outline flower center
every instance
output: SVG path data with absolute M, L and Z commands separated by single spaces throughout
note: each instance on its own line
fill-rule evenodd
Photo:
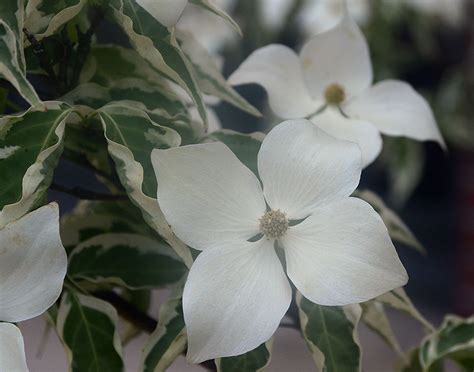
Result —
M 344 88 L 340 85 L 336 83 L 333 83 L 326 87 L 324 94 L 325 99 L 328 104 L 337 105 L 341 103 L 345 100 L 345 93 Z
M 282 237 L 286 232 L 288 228 L 288 221 L 285 214 L 279 210 L 269 210 L 259 219 L 260 223 L 260 231 L 268 238 L 277 239 Z

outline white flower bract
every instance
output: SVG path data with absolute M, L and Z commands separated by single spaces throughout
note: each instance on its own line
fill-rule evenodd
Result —
M 57 204 L 52 203 L 27 214 L 18 220 L 10 223 L 0 230 L 0 322 L 20 322 L 38 316 L 48 309 L 58 298 L 61 292 L 67 268 L 67 257 L 59 235 L 59 212 Z M 0 371 L 28 371 L 25 359 L 23 341 L 20 331 L 14 325 L 7 323 L 0 323 Z
M 419 141 L 431 140 L 436 141 L 444 147 L 444 142 L 438 128 L 432 111 L 425 99 L 406 83 L 393 80 L 386 80 L 372 85 L 373 76 L 371 62 L 367 43 L 360 29 L 346 14 L 337 26 L 310 39 L 303 47 L 299 56 L 292 50 L 282 45 L 273 44 L 254 51 L 229 78 L 229 82 L 233 85 L 256 83 L 264 87 L 268 94 L 270 107 L 280 117 L 286 119 L 308 118 L 316 125 L 335 137 L 356 143 L 361 147 L 363 167 L 375 160 L 382 148 L 382 140 L 380 133 L 393 136 L 405 136 Z
M 358 184 L 361 171 L 361 154 L 357 145 L 333 138 L 306 120 L 289 120 L 275 127 L 264 139 L 258 154 L 258 171 L 263 187 L 256 175 L 243 165 L 227 146 L 218 142 L 193 145 L 152 152 L 152 161 L 158 182 L 157 198 L 165 217 L 178 237 L 190 246 L 202 251 L 191 268 L 183 294 L 183 307 L 188 339 L 188 360 L 195 363 L 214 358 L 238 355 L 258 347 L 273 335 L 291 302 L 291 287 L 273 246 L 277 239 L 285 254 L 288 276 L 302 294 L 315 303 L 326 305 L 342 305 L 365 301 L 406 283 L 407 276 L 380 217 L 365 201 L 350 197 Z

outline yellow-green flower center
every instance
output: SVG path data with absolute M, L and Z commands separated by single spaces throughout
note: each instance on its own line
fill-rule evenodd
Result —
M 345 94 L 344 88 L 340 85 L 336 83 L 332 83 L 334 84 L 331 84 L 325 89 L 324 96 L 327 103 L 328 104 L 334 105 L 338 105 L 344 101 L 346 97 Z
M 288 229 L 288 221 L 285 214 L 279 210 L 269 210 L 259 219 L 260 223 L 260 231 L 268 238 L 272 239 L 276 239 L 280 238 L 285 234 Z

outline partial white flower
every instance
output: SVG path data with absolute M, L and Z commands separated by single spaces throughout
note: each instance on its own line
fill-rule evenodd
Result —
M 19 329 L 14 324 L 0 322 L 0 371 L 11 372 L 28 372 L 26 361 L 23 338 Z
M 358 25 L 364 25 L 368 20 L 370 16 L 370 4 L 369 0 L 320 0 L 316 1 L 307 1 L 298 15 L 299 21 L 306 33 L 312 36 L 313 35 L 327 30 L 336 26 L 344 15 L 346 10 Z
M 59 236 L 59 214 L 57 204 L 52 203 L 38 209 L 7 225 L 0 230 L 0 321 L 19 322 L 38 316 L 48 309 L 57 299 L 61 291 L 67 267 L 67 256 Z
M 25 355 L 23 339 L 20 331 L 15 325 L 1 322 L 20 322 L 38 316 L 48 309 L 58 298 L 61 291 L 67 268 L 67 257 L 59 235 L 59 211 L 56 203 L 52 203 L 38 209 L 7 225 L 0 230 L 0 371 L 8 371 L 23 372 L 28 371 Z
M 258 155 L 258 169 L 263 189 L 258 178 L 236 158 L 230 149 L 220 142 L 200 144 L 153 151 L 152 161 L 158 182 L 158 200 L 165 216 L 177 236 L 190 246 L 203 251 L 196 260 L 190 271 L 183 295 L 183 307 L 188 339 L 188 360 L 195 363 L 214 358 L 237 355 L 250 351 L 269 339 L 277 328 L 291 301 L 291 287 L 273 247 L 276 241 L 285 251 L 288 276 L 302 294 L 315 303 L 326 305 L 342 305 L 365 301 L 406 283 L 407 276 L 380 217 L 366 202 L 350 196 L 358 184 L 361 171 L 360 149 L 355 144 L 333 138 L 306 120 L 290 120 L 275 127 L 265 138 Z
M 346 15 L 336 27 L 313 38 L 305 44 L 299 56 L 290 49 L 282 45 L 270 45 L 254 51 L 229 78 L 229 82 L 234 85 L 256 83 L 264 87 L 268 94 L 270 107 L 280 118 L 307 118 L 333 136 L 358 143 L 361 148 L 364 166 L 370 164 L 378 155 L 383 144 L 379 132 L 393 136 L 404 136 L 418 140 L 434 140 L 444 146 L 444 142 L 436 124 L 432 111 L 425 99 L 406 83 L 389 79 L 372 85 L 372 68 L 367 43 L 362 33 L 354 22 Z
M 177 22 L 183 12 L 184 9 L 188 2 L 188 0 L 136 0 L 137 3 L 149 13 L 164 26 L 169 27 L 174 26 Z

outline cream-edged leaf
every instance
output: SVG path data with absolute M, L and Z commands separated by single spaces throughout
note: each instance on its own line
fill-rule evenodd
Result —
M 189 267 L 193 261 L 188 247 L 175 236 L 166 221 L 156 199 L 156 179 L 151 164 L 151 151 L 158 146 L 164 147 L 179 146 L 181 137 L 173 130 L 157 125 L 142 111 L 128 107 L 112 105 L 103 108 L 98 112 L 100 117 L 108 145 L 108 150 L 114 161 L 121 181 L 133 203 L 140 208 L 146 221 L 164 238 Z
M 424 372 L 430 371 L 432 367 L 442 359 L 452 359 L 466 371 L 471 371 L 474 367 L 474 316 L 464 319 L 458 316 L 448 314 L 445 318 L 441 326 L 433 333 L 427 336 L 423 341 L 420 347 L 419 354 L 420 363 Z
M 158 318 L 159 320 L 157 327 L 148 339 L 141 353 L 139 370 L 145 372 L 161 372 L 166 370 L 181 353 L 185 350 L 187 341 L 182 306 L 182 286 L 178 285 L 173 291 L 169 298 L 161 305 Z
M 70 371 L 75 372 L 89 371 L 94 372 L 101 372 L 105 371 L 116 372 L 123 371 L 122 348 L 117 328 L 118 316 L 114 307 L 108 303 L 94 297 L 73 293 L 66 292 L 62 297 L 57 318 L 56 326 L 58 334 L 66 349 Z
M 215 63 L 213 59 L 205 49 L 198 42 L 190 32 L 179 32 L 178 37 L 182 50 L 186 54 L 193 65 L 196 72 L 196 76 L 198 84 L 204 93 L 221 99 L 255 116 L 261 116 L 260 112 L 246 100 L 242 97 L 230 86 L 222 75 L 218 67 Z
M 167 27 L 171 27 L 176 24 L 184 9 L 188 2 L 188 0 L 136 0 L 137 4 L 138 4 L 155 18 L 159 22 L 163 25 Z
M 357 326 L 360 320 L 362 312 L 360 305 L 348 305 L 343 307 L 325 306 L 318 305 L 311 302 L 305 298 L 298 292 L 296 296 L 296 301 L 298 308 L 302 333 L 311 352 L 318 370 L 330 372 L 352 372 L 361 370 L 361 348 L 358 337 L 357 330 Z
M 387 228 L 391 238 L 396 241 L 398 241 L 411 247 L 423 254 L 426 254 L 426 250 L 408 227 L 394 211 L 386 206 L 383 200 L 376 194 L 369 190 L 363 190 L 361 191 L 356 191 L 353 195 L 364 200 L 370 204 L 381 217 L 384 223 Z
M 169 30 L 158 22 L 147 12 L 141 7 L 135 3 L 127 1 L 120 10 L 113 7 L 113 14 L 116 21 L 122 27 L 134 49 L 144 58 L 149 61 L 151 65 L 170 79 L 178 84 L 188 93 L 195 103 L 205 126 L 207 125 L 207 121 L 204 101 L 196 80 L 195 72 L 190 62 L 181 50 L 175 37 L 174 32 Z
M 387 344 L 394 351 L 402 358 L 403 356 L 403 352 L 391 325 L 382 303 L 381 303 L 376 300 L 372 300 L 365 303 L 361 304 L 363 312 L 362 317 L 362 322 L 366 324 L 370 329 L 381 337 Z
M 59 1 L 37 0 L 28 0 L 25 11 L 25 26 L 29 32 L 33 33 L 38 40 L 40 40 L 57 32 L 61 26 L 65 24 L 81 12 L 87 3 L 87 0 L 73 0 Z
M 172 284 L 180 280 L 186 272 L 186 267 L 167 244 L 157 239 L 153 239 L 142 235 L 126 233 L 108 233 L 95 236 L 81 243 L 72 250 L 69 257 L 68 275 L 74 279 L 81 279 L 97 283 L 110 283 L 134 289 L 157 288 Z
M 226 21 L 239 35 L 242 35 L 242 32 L 238 24 L 224 11 L 217 6 L 216 7 L 215 1 L 209 0 L 190 0 L 191 3 L 199 6 L 220 17 Z
M 241 355 L 233 357 L 220 358 L 215 360 L 216 367 L 218 372 L 263 372 L 271 361 L 273 338 L 253 350 Z
M 41 314 L 49 308 L 57 299 L 61 292 L 67 267 L 67 260 L 66 253 L 60 239 L 59 230 L 59 210 L 57 204 L 52 203 L 27 214 L 18 220 L 10 223 L 0 229 L 0 291 L 1 295 L 0 308 L 0 321 L 18 322 L 32 318 Z
M 403 288 L 397 288 L 380 296 L 375 300 L 393 308 L 406 313 L 411 316 L 422 324 L 427 331 L 433 331 L 434 327 L 421 315 L 405 292 Z
M 22 43 L 17 40 L 23 36 L 20 34 L 16 34 L 4 20 L 0 18 L 0 76 L 9 81 L 18 91 L 27 102 L 33 106 L 44 109 L 44 106 L 38 95 L 26 76 L 24 57 Z M 12 10 L 0 8 L 0 11 L 10 11 Z
M 65 123 L 71 111 L 70 107 L 64 103 L 54 102 L 46 102 L 47 111 L 39 111 L 32 108 L 23 113 L 11 116 L 5 116 L 0 119 L 0 148 L 15 146 L 19 147 L 16 151 L 6 158 L 0 160 L 0 182 L 3 186 L 0 190 L 0 227 L 19 218 L 37 205 L 49 186 L 52 179 L 54 169 L 62 152 Z

